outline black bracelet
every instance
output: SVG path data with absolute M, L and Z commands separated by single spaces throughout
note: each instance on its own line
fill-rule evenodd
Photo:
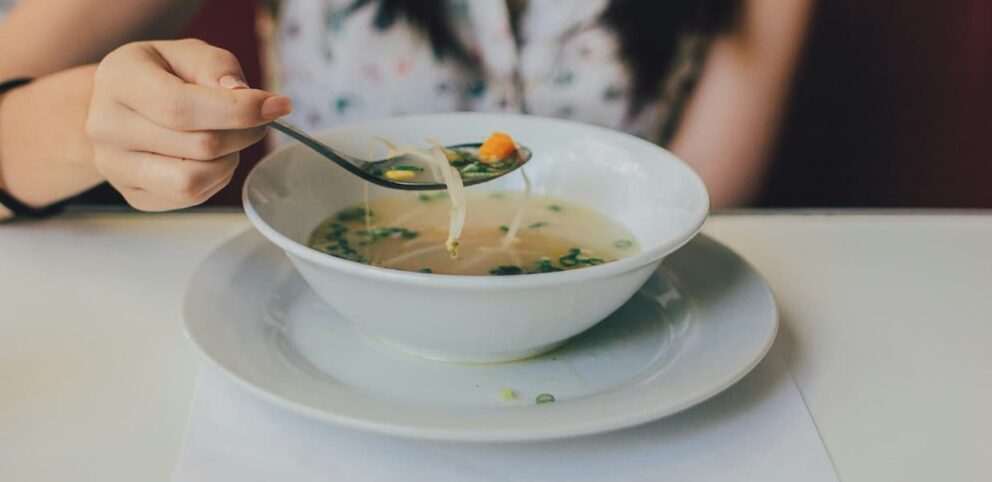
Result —
M 50 217 L 61 213 L 65 208 L 70 200 L 66 200 L 39 208 L 32 207 L 18 200 L 2 189 L 0 189 L 0 205 L 4 206 L 13 213 L 15 217 L 32 218 L 37 219 Z M 17 78 L 0 83 L 0 96 L 11 90 L 29 83 L 34 79 L 28 78 Z

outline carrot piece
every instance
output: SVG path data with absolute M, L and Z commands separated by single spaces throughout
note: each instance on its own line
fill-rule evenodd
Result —
M 501 132 L 495 132 L 479 147 L 479 158 L 483 163 L 490 164 L 509 158 L 516 152 L 516 146 L 513 140 L 508 134 Z

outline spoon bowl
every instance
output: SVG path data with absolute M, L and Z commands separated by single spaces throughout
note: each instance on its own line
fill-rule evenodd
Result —
M 343 153 L 310 136 L 294 125 L 283 120 L 274 120 L 268 125 L 295 139 L 307 147 L 359 177 L 374 184 L 388 188 L 404 190 L 445 190 L 446 186 L 426 163 L 409 155 L 402 155 L 376 160 L 360 159 Z M 469 186 L 484 183 L 501 177 L 512 172 L 526 164 L 532 156 L 532 151 L 528 147 L 518 146 L 516 163 L 507 168 L 495 170 L 490 173 L 480 173 L 468 176 L 460 170 L 464 185 Z M 479 148 L 482 143 L 467 143 L 445 146 L 445 151 L 470 152 Z M 415 173 L 407 179 L 391 179 L 385 175 L 391 171 L 406 171 Z

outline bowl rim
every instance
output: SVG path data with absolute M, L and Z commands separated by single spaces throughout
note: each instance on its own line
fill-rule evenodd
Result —
M 389 282 L 397 282 L 447 288 L 461 288 L 514 289 L 553 285 L 614 277 L 649 265 L 662 259 L 687 243 L 698 234 L 708 216 L 710 203 L 708 190 L 697 172 L 683 160 L 664 148 L 647 140 L 616 130 L 577 121 L 524 114 L 469 112 L 449 112 L 411 115 L 399 117 L 382 117 L 343 125 L 324 130 L 316 134 L 319 139 L 341 128 L 355 128 L 400 119 L 416 122 L 453 117 L 493 117 L 534 119 L 538 121 L 565 124 L 610 136 L 618 136 L 664 153 L 677 163 L 701 194 L 703 207 L 697 217 L 689 222 L 684 233 L 656 246 L 633 255 L 603 264 L 572 270 L 511 276 L 465 275 L 414 272 L 368 265 L 336 257 L 295 241 L 269 225 L 255 209 L 249 198 L 249 188 L 263 165 L 273 162 L 287 151 L 298 147 L 299 142 L 293 142 L 271 151 L 251 169 L 242 186 L 242 204 L 249 221 L 261 234 L 289 254 L 319 265 L 353 275 Z

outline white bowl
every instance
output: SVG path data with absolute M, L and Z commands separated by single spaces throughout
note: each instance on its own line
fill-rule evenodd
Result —
M 637 239 L 643 251 L 615 262 L 571 271 L 513 276 L 465 276 L 416 273 L 368 266 L 327 255 L 305 245 L 312 230 L 331 213 L 362 201 L 363 181 L 297 143 L 274 152 L 261 161 L 248 176 L 243 193 L 246 215 L 261 234 L 283 249 L 311 288 L 334 309 L 366 332 L 402 350 L 435 359 L 464 362 L 492 362 L 522 358 L 546 351 L 599 322 L 629 299 L 665 257 L 691 239 L 700 228 L 708 212 L 708 194 L 700 178 L 684 163 L 659 146 L 629 135 L 576 122 L 519 115 L 452 113 L 383 119 L 339 127 L 317 137 L 356 157 L 367 157 L 377 135 L 399 143 L 423 144 L 427 138 L 436 138 L 446 145 L 482 139 L 495 130 L 505 131 L 535 152 L 526 168 L 537 194 L 555 196 L 594 208 L 625 226 Z M 523 190 L 520 176 L 514 174 L 470 189 L 486 190 Z M 392 192 L 372 185 L 371 198 Z

